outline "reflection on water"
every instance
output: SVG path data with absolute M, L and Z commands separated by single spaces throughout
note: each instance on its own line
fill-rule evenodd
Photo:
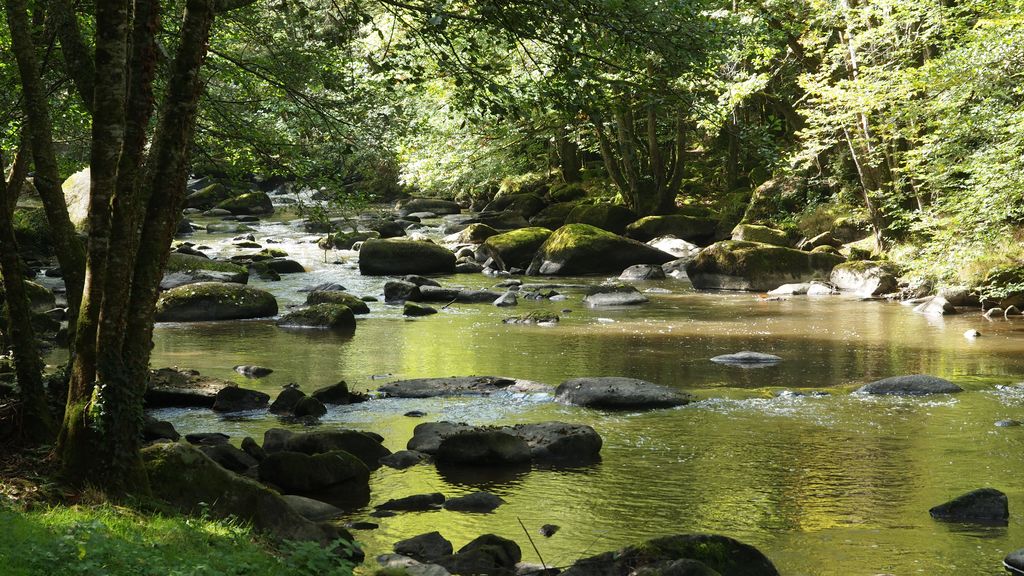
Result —
M 414 400 L 388 399 L 330 409 L 321 426 L 370 430 L 382 434 L 391 450 L 403 449 L 416 424 L 434 419 L 498 424 L 558 420 L 591 424 L 605 439 L 601 462 L 585 468 L 516 470 L 498 476 L 424 466 L 373 472 L 371 503 L 348 518 L 363 521 L 373 506 L 391 498 L 437 491 L 451 497 L 486 488 L 508 502 L 489 515 L 434 511 L 377 519 L 380 529 L 358 533 L 370 556 L 386 551 L 395 540 L 438 529 L 458 547 L 489 531 L 519 541 L 527 560 L 537 560 L 518 522 L 533 530 L 548 522 L 563 527 L 552 539 L 535 539 L 546 562 L 558 565 L 650 537 L 679 532 L 712 532 L 730 535 L 760 547 L 786 575 L 999 574 L 1002 555 L 1024 545 L 1020 508 L 1024 506 L 1024 427 L 996 428 L 995 420 L 1024 417 L 1024 389 L 1015 386 L 1024 372 L 1024 334 L 1016 323 L 989 323 L 975 315 L 929 320 L 895 304 L 826 298 L 767 302 L 748 294 L 694 293 L 685 282 L 659 281 L 640 285 L 671 290 L 639 308 L 587 310 L 582 304 L 582 288 L 564 289 L 566 302 L 522 302 L 514 313 L 487 305 L 455 305 L 432 317 L 406 321 L 399 308 L 374 302 L 353 336 L 279 329 L 267 321 L 162 326 L 157 329 L 153 366 L 179 365 L 275 394 L 285 383 L 297 382 L 307 391 L 344 379 L 355 390 L 372 390 L 386 381 L 372 378 L 382 373 L 402 378 L 460 375 L 504 375 L 555 385 L 573 377 L 610 375 L 642 378 L 691 391 L 699 401 L 683 408 L 642 413 L 606 413 L 554 404 L 549 394 Z M 380 296 L 384 279 L 361 278 L 351 265 L 322 264 L 324 254 L 279 223 L 286 249 L 313 270 L 266 286 L 287 306 L 302 302 L 300 288 L 326 281 L 340 282 L 356 294 Z M 1012 517 L 1007 527 L 961 526 L 933 522 L 927 509 L 963 492 L 985 485 L 1008 493 Z M 879 377 L 919 372 L 948 377 L 967 389 L 962 395 L 924 399 L 871 398 L 849 395 L 857 386 Z M 226 420 L 201 409 L 159 411 L 183 432 L 214 430 L 258 438 L 269 427 L 297 427 L 260 412 Z M 782 356 L 780 364 L 752 370 L 714 364 L 708 358 L 746 349 Z M 535 309 L 562 313 L 562 322 L 552 327 L 501 324 L 502 317 Z M 231 370 L 236 364 L 260 364 L 276 371 L 264 380 L 246 380 Z M 496 281 L 477 275 L 443 279 L 470 287 L 489 287 Z M 974 342 L 961 337 L 969 327 L 985 334 Z M 402 416 L 413 409 L 427 412 L 425 419 Z M 586 284 L 601 279 L 571 279 Z

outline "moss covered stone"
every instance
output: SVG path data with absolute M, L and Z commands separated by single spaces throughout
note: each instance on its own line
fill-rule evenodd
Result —
M 725 536 L 706 534 L 687 534 L 656 538 L 638 545 L 580 560 L 562 573 L 566 576 L 595 576 L 599 574 L 628 574 L 644 567 L 660 567 L 677 560 L 690 560 L 698 562 L 722 576 L 779 576 L 779 573 L 770 560 L 754 547 Z
M 273 295 L 265 291 L 238 284 L 228 283 L 204 282 L 173 288 L 162 293 L 156 307 L 156 320 L 160 322 L 180 322 L 226 320 L 268 317 L 276 315 L 278 311 L 278 304 Z
M 548 194 L 552 201 L 560 203 L 566 202 L 570 202 L 581 199 L 587 196 L 587 192 L 581 183 L 563 183 L 552 186 Z
M 512 211 L 517 212 L 526 218 L 529 218 L 542 210 L 547 204 L 544 199 L 535 194 L 529 193 L 514 194 L 507 195 L 496 198 L 485 206 L 484 211 L 491 212 Z
M 16 240 L 21 251 L 31 251 L 46 256 L 53 255 L 52 234 L 44 210 L 40 208 L 18 208 L 13 215 L 13 224 Z
M 234 263 L 210 259 L 190 254 L 172 253 L 169 258 L 160 286 L 163 291 L 180 286 L 204 282 L 227 282 L 241 284 L 246 284 L 249 277 L 248 270 Z
M 556 230 L 565 224 L 570 213 L 576 208 L 577 204 L 573 202 L 559 202 L 548 206 L 530 219 L 530 224 L 552 230 Z
M 669 235 L 691 242 L 702 244 L 712 238 L 718 222 L 710 218 L 678 214 L 673 215 L 651 216 L 642 218 L 632 223 L 626 228 L 625 235 L 640 241 L 646 242 L 658 237 Z
M 186 202 L 186 207 L 203 210 L 211 209 L 220 203 L 230 199 L 236 194 L 222 183 L 213 183 L 205 187 L 188 195 Z
M 360 232 L 340 233 L 330 234 L 318 242 L 318 246 L 324 250 L 331 249 L 351 250 L 356 243 L 379 238 L 380 234 L 375 231 L 368 231 L 366 232 Z
M 765 291 L 773 289 L 783 284 L 805 282 L 816 279 L 827 279 L 835 265 L 843 261 L 842 257 L 826 253 L 810 253 L 790 248 L 760 243 L 730 240 L 717 243 L 704 249 L 687 266 L 686 271 L 695 288 L 702 289 L 715 289 Z
M 351 536 L 339 529 L 313 523 L 299 515 L 274 491 L 254 481 L 224 469 L 196 448 L 187 444 L 174 443 L 154 445 L 143 450 L 142 457 L 152 490 L 155 496 L 167 502 L 182 512 L 210 514 L 218 518 L 232 518 L 245 522 L 251 522 L 256 529 L 279 540 L 307 540 L 327 544 L 340 537 L 351 540 Z
M 362 275 L 392 275 L 448 273 L 454 273 L 456 258 L 453 252 L 443 247 L 427 241 L 389 240 L 366 240 L 359 251 L 359 267 Z
M 226 210 L 236 215 L 267 214 L 272 214 L 274 210 L 272 202 L 268 194 L 264 192 L 255 191 L 240 195 L 218 203 L 215 208 Z
M 47 288 L 37 283 L 28 280 L 24 280 L 23 285 L 28 297 L 30 306 L 33 312 L 40 313 L 53 309 L 55 306 L 55 295 Z M 5 309 L 6 295 L 3 286 L 3 278 L 0 274 L 0 314 L 5 314 Z M 6 324 L 2 327 L 6 330 Z
M 551 234 L 541 247 L 526 273 L 533 275 L 579 275 L 609 273 L 618 273 L 626 267 L 636 264 L 662 264 L 675 258 L 671 255 L 636 241 L 587 224 L 567 224 Z
M 346 306 L 355 314 L 366 314 L 370 311 L 368 305 L 361 299 L 353 295 L 343 291 L 337 290 L 314 290 L 307 295 L 306 305 L 327 304 L 338 304 Z
M 414 302 L 406 301 L 403 306 L 403 315 L 411 317 L 416 317 L 432 315 L 438 312 L 435 308 Z
M 621 234 L 626 230 L 627 226 L 637 219 L 636 213 L 623 206 L 613 204 L 581 205 L 576 206 L 569 214 L 566 219 L 566 224 L 573 224 L 577 223 L 586 224 L 617 234 Z
M 765 226 L 749 224 L 740 224 L 735 227 L 732 232 L 732 240 L 765 243 L 780 246 L 792 246 L 792 240 L 786 232 Z
M 551 230 L 540 227 L 528 227 L 499 234 L 488 238 L 481 247 L 481 251 L 489 257 L 502 264 L 504 269 L 513 268 L 526 268 L 530 263 L 538 250 L 551 235 Z
M 321 303 L 287 313 L 278 320 L 278 326 L 296 328 L 315 328 L 345 331 L 351 331 L 355 329 L 356 323 L 353 311 L 345 305 L 337 304 Z
M 478 244 L 482 243 L 492 236 L 499 234 L 500 232 L 494 228 L 486 224 L 478 223 L 473 223 L 457 234 L 457 242 L 461 244 Z

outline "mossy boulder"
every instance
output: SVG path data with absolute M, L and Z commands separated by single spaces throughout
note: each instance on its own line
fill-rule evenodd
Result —
M 548 206 L 532 217 L 528 222 L 532 225 L 547 228 L 551 230 L 555 230 L 565 224 L 570 213 L 576 208 L 577 204 L 572 202 L 559 202 Z
M 202 210 L 208 210 L 223 202 L 231 199 L 236 194 L 224 184 L 218 183 L 212 183 L 205 187 L 189 194 L 186 200 L 186 208 L 190 208 Z
M 268 454 L 259 464 L 258 475 L 260 480 L 279 488 L 284 493 L 302 495 L 335 504 L 350 504 L 364 499 L 369 493 L 369 470 L 362 461 L 342 449 L 321 454 L 310 455 L 297 452 L 285 451 Z
M 567 215 L 566 224 L 587 224 L 617 234 L 622 234 L 628 226 L 638 218 L 632 210 L 620 205 L 610 204 L 587 205 L 579 204 Z
M 24 252 L 29 251 L 41 255 L 48 256 L 53 254 L 52 245 L 52 233 L 43 208 L 17 208 L 13 214 L 13 227 L 20 251 Z
M 432 198 L 410 198 L 397 202 L 396 209 L 402 216 L 418 212 L 431 212 L 438 215 L 453 214 L 459 214 L 461 210 L 460 206 L 454 201 Z
M 578 275 L 612 273 L 617 274 L 627 267 L 636 264 L 662 264 L 675 258 L 671 255 L 644 244 L 587 224 L 567 224 L 551 234 L 538 251 L 526 273 L 532 275 Z
M 487 224 L 477 223 L 471 224 L 457 235 L 457 242 L 461 244 L 480 244 L 487 240 L 487 239 L 500 233 L 500 232 Z
M 579 200 L 587 196 L 587 190 L 579 183 L 562 183 L 554 185 L 550 189 L 548 195 L 553 202 L 561 203 Z
M 352 537 L 346 531 L 327 525 L 316 524 L 302 517 L 287 504 L 278 493 L 248 478 L 241 476 L 223 468 L 195 447 L 180 443 L 150 445 L 142 451 L 143 462 L 153 494 L 184 513 L 209 514 L 218 518 L 231 518 L 252 524 L 255 529 L 277 540 L 296 540 L 315 541 L 325 545 L 340 537 L 351 541 Z
M 552 234 L 550 229 L 539 227 L 528 227 L 499 234 L 488 238 L 481 246 L 481 252 L 493 259 L 500 264 L 500 269 L 521 268 L 526 269 L 539 249 Z
M 866 296 L 873 296 L 895 292 L 898 287 L 897 277 L 899 270 L 894 264 L 886 262 L 858 261 L 839 263 L 833 269 L 830 276 L 830 280 L 835 287 L 842 291 L 854 292 Z
M 810 253 L 790 248 L 760 243 L 728 240 L 716 243 L 704 249 L 686 266 L 686 272 L 695 288 L 704 289 L 766 291 L 788 283 L 799 283 L 817 279 L 827 279 L 835 266 L 843 261 L 843 257 L 825 253 Z
M 309 455 L 323 454 L 340 450 L 357 457 L 370 471 L 380 467 L 380 458 L 390 455 L 391 451 L 384 447 L 378 439 L 368 434 L 353 430 L 329 430 L 304 433 L 295 433 L 282 429 L 270 429 L 264 433 L 264 449 L 270 454 L 281 452 L 297 452 Z
M 162 290 L 166 290 L 180 286 L 204 282 L 225 282 L 241 284 L 246 284 L 250 275 L 247 269 L 237 264 L 203 257 L 190 254 L 174 253 L 170 254 L 163 279 L 160 286 Z
M 277 321 L 277 325 L 286 328 L 312 328 L 342 331 L 355 331 L 356 321 L 352 310 L 345 305 L 322 303 L 291 311 L 284 315 Z
M 643 217 L 626 227 L 625 236 L 644 242 L 663 236 L 671 235 L 677 238 L 704 245 L 714 237 L 717 222 L 711 218 L 677 214 L 672 215 L 654 216 Z
M 630 546 L 615 552 L 610 552 L 579 560 L 561 574 L 568 576 L 626 576 L 648 567 L 663 566 L 676 560 L 689 560 L 698 562 L 722 576 L 779 576 L 779 573 L 770 560 L 754 547 L 726 536 L 705 534 L 687 534 L 669 536 L 653 539 L 636 546 Z
M 380 238 L 380 234 L 375 231 L 361 231 L 345 233 L 341 232 L 330 234 L 318 242 L 318 246 L 323 250 L 332 249 L 351 250 L 357 243 Z
M 53 309 L 55 306 L 55 295 L 47 288 L 35 282 L 28 280 L 24 280 L 23 285 L 28 297 L 29 304 L 33 312 L 40 313 Z M 5 308 L 6 296 L 3 285 L 3 277 L 0 275 L 0 316 L 5 316 L 6 312 Z M 3 329 L 6 329 L 6 325 L 3 325 Z
M 520 213 L 524 218 L 529 218 L 541 211 L 547 204 L 545 200 L 536 194 L 528 193 L 507 195 L 496 198 L 485 206 L 484 211 L 489 212 L 514 211 Z
M 364 275 L 446 274 L 454 273 L 456 258 L 452 251 L 428 241 L 389 240 L 366 240 L 359 251 L 359 272 Z
M 414 302 L 406 301 L 403 305 L 403 315 L 410 317 L 419 317 L 426 316 L 438 313 L 437 309 L 427 305 Z
M 338 290 L 315 290 L 307 294 L 306 305 L 329 304 L 338 304 L 346 306 L 351 310 L 353 314 L 366 314 L 370 311 L 367 303 L 355 296 L 346 292 Z
M 828 190 L 824 187 L 809 182 L 807 178 L 786 175 L 773 178 L 766 181 L 754 189 L 742 218 L 742 223 L 749 223 L 770 221 L 775 217 L 782 214 L 793 214 L 798 212 L 812 200 L 828 195 Z
M 271 199 L 267 193 L 258 191 L 253 191 L 229 199 L 216 204 L 215 208 L 226 210 L 235 215 L 249 215 L 272 214 L 274 210 Z
M 750 224 L 739 224 L 733 229 L 731 239 L 737 241 L 758 242 L 766 244 L 789 247 L 793 244 L 791 238 L 786 232 L 765 226 Z
M 156 307 L 156 321 L 161 322 L 180 322 L 230 320 L 269 317 L 276 315 L 278 311 L 278 304 L 273 295 L 263 290 L 232 283 L 201 282 L 173 288 L 162 293 Z

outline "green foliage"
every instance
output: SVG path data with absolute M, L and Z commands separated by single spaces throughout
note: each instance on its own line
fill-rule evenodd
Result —
M 214 521 L 204 518 L 185 518 L 142 514 L 123 508 L 104 505 L 96 507 L 79 506 L 67 507 L 60 506 L 41 511 L 17 512 L 0 506 L 0 521 L 5 527 L 5 538 L 0 541 L 0 558 L 4 559 L 4 573 L 14 576 L 102 576 L 114 574 L 121 576 L 350 576 L 353 565 L 330 550 L 308 542 L 285 542 L 276 554 L 254 537 L 249 528 L 236 522 Z M 352 546 L 347 543 L 335 542 L 334 547 Z

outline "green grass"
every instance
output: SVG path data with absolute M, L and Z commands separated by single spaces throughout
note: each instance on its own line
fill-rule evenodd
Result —
M 351 576 L 351 567 L 313 543 L 284 543 L 276 553 L 255 537 L 247 527 L 239 524 L 205 519 L 144 514 L 134 510 L 107 505 L 93 506 L 60 506 L 26 512 L 15 511 L 0 505 L 0 524 L 3 528 L 3 536 L 0 540 L 0 573 L 10 576 L 218 576 L 222 575 L 327 576 Z

